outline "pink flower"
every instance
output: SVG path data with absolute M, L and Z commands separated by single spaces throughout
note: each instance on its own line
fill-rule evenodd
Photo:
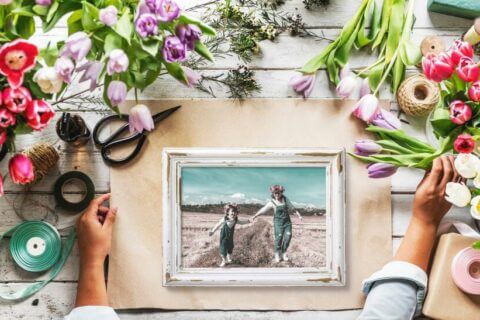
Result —
M 107 64 L 107 71 L 108 75 L 112 75 L 115 73 L 120 73 L 125 72 L 128 68 L 129 64 L 129 60 L 127 56 L 123 50 L 119 49 L 115 49 L 110 52 L 109 56 L 109 60 Z
M 373 94 L 368 94 L 361 98 L 355 107 L 353 111 L 353 115 L 358 118 L 366 122 L 366 123 L 370 123 L 380 111 L 378 99 Z
M 187 79 L 187 83 L 185 84 L 189 87 L 192 87 L 198 84 L 201 78 L 201 75 L 200 75 L 196 72 L 190 68 L 186 67 L 182 67 Z
M 368 94 L 371 94 L 371 90 L 368 78 L 366 78 L 362 80 L 362 82 L 360 90 L 360 97 L 362 97 Z
M 357 80 L 355 77 L 351 76 L 346 76 L 339 82 L 336 88 L 337 95 L 344 99 L 347 99 L 351 97 L 355 91 L 357 87 Z
M 130 109 L 129 120 L 129 124 L 130 132 L 136 132 L 141 133 L 145 130 L 150 131 L 154 129 L 154 122 L 150 111 L 147 106 L 142 104 L 138 104 Z
M 401 128 L 401 122 L 397 116 L 396 116 L 392 113 L 386 110 L 382 109 L 380 109 L 380 111 L 375 115 L 371 121 L 372 124 L 378 127 L 379 127 L 390 130 L 397 130 Z
M 118 10 L 115 6 L 111 5 L 107 7 L 99 10 L 99 20 L 107 26 L 112 26 L 116 24 L 118 19 L 117 14 L 118 16 Z
M 16 124 L 16 119 L 14 115 L 8 110 L 4 108 L 1 108 L 0 111 L 0 127 L 3 128 L 7 128 Z
M 396 173 L 398 168 L 394 165 L 386 163 L 372 163 L 367 166 L 367 169 L 369 178 L 377 179 L 381 178 L 385 178 L 391 176 Z
M 477 81 L 479 76 L 479 68 L 477 64 L 470 58 L 469 58 L 463 57 L 465 58 L 461 58 L 459 63 L 456 69 L 457 74 L 459 78 L 466 82 L 470 82 Z
M 28 106 L 25 112 L 25 115 L 27 119 L 27 124 L 33 129 L 38 131 L 44 129 L 49 124 L 50 120 L 54 117 L 55 113 L 54 109 L 50 104 L 43 100 L 33 100 Z
M 12 88 L 17 88 L 22 85 L 23 81 L 24 73 L 30 70 L 35 66 L 37 57 L 39 53 L 38 48 L 34 45 L 22 39 L 17 39 L 17 40 L 4 44 L 0 49 L 0 73 L 5 76 L 6 76 L 9 84 Z
M 480 102 L 480 81 L 475 81 L 471 86 L 468 91 L 470 99 L 475 102 Z
M 55 69 L 58 75 L 61 77 L 64 82 L 70 84 L 72 80 L 72 74 L 75 68 L 74 64 L 70 58 L 66 57 L 59 57 L 56 62 L 55 65 Z
M 27 184 L 33 181 L 35 177 L 33 165 L 30 159 L 26 155 L 22 154 L 16 154 L 10 159 L 9 164 L 9 174 L 13 182 L 17 184 L 23 184 L 21 185 Z
M 475 147 L 475 141 L 474 141 L 472 136 L 468 134 L 460 134 L 456 139 L 454 143 L 454 148 L 457 152 L 462 153 L 472 153 Z
M 462 101 L 458 100 L 456 100 L 451 103 L 449 107 L 450 109 L 450 117 L 453 123 L 457 124 L 458 125 L 462 125 L 470 120 L 472 116 L 472 111 L 470 107 Z
M 438 56 L 432 53 L 423 58 L 422 63 L 423 72 L 427 78 L 436 82 L 440 82 L 446 79 L 450 78 L 454 70 L 454 66 L 452 62 L 450 57 L 445 53 L 439 54 Z
M 28 105 L 32 100 L 31 94 L 27 88 L 22 86 L 15 89 L 8 87 L 4 90 L 2 94 L 4 106 L 10 111 L 14 113 L 19 113 L 25 111 Z
M 297 94 L 302 94 L 304 98 L 305 98 L 309 97 L 315 85 L 315 74 L 296 74 L 296 75 L 292 77 L 289 83 Z
M 110 83 L 107 89 L 107 95 L 110 101 L 113 106 L 117 106 L 125 101 L 127 94 L 128 89 L 126 84 L 124 82 L 117 80 L 111 82 Z
M 4 194 L 4 180 L 2 175 L 0 173 L 0 196 L 3 196 Z
M 0 129 L 0 145 L 3 145 L 7 140 L 7 131 L 3 129 Z
M 472 46 L 470 43 L 459 40 L 456 40 L 453 45 L 449 52 L 450 52 L 450 56 L 452 61 L 455 65 L 458 65 L 461 59 L 461 58 L 465 57 L 470 58 L 472 59 L 474 55 L 474 51 Z

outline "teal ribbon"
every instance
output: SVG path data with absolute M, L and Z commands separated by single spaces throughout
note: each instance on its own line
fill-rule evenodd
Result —
M 17 301 L 26 299 L 36 293 L 56 277 L 62 268 L 71 252 L 76 239 L 76 233 L 74 228 L 72 229 L 63 245 L 58 232 L 52 225 L 42 221 L 27 221 L 9 230 L 0 236 L 0 240 L 7 236 L 11 236 L 10 245 L 10 252 L 14 260 L 19 267 L 30 272 L 41 272 L 50 269 L 50 273 L 46 279 L 42 281 L 28 286 L 16 292 L 0 293 L 0 299 L 8 301 Z M 40 241 L 42 246 L 41 250 L 37 250 L 37 245 L 36 240 Z M 35 244 L 30 244 L 33 238 Z M 33 246 L 33 252 L 28 246 Z

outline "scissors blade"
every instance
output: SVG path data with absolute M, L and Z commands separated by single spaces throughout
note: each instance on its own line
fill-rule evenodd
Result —
M 166 119 L 167 118 L 180 108 L 181 108 L 181 105 L 174 107 L 171 108 L 156 114 L 153 117 L 154 123 L 156 124 Z

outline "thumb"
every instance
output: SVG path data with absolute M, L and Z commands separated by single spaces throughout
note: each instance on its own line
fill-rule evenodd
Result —
M 107 212 L 103 226 L 103 228 L 109 229 L 111 230 L 116 220 L 117 208 L 109 208 L 111 209 Z

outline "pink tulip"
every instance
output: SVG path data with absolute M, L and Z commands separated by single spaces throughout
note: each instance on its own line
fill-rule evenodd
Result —
M 31 160 L 27 156 L 23 154 L 16 154 L 10 159 L 9 164 L 9 174 L 13 182 L 17 184 L 23 184 L 21 185 L 27 184 L 33 181 L 35 177 L 34 170 Z
M 446 53 L 442 53 L 438 55 L 431 53 L 422 59 L 422 64 L 423 72 L 427 78 L 436 82 L 441 82 L 446 79 L 450 78 L 453 73 L 454 69 L 453 63 L 450 58 Z
M 19 113 L 25 111 L 28 105 L 32 100 L 31 94 L 27 88 L 21 86 L 21 87 L 14 89 L 10 87 L 5 88 L 2 94 L 4 106 L 10 111 L 14 113 Z
M 456 40 L 453 45 L 449 52 L 450 52 L 450 56 L 452 61 L 457 66 L 460 62 L 461 58 L 465 57 L 470 58 L 472 59 L 474 55 L 474 51 L 472 46 L 470 43 L 459 40 Z
M 386 110 L 382 109 L 380 109 L 380 111 L 375 115 L 371 121 L 372 124 L 378 127 L 379 127 L 390 130 L 397 130 L 401 128 L 401 122 L 397 116 L 396 116 L 392 113 Z
M 150 131 L 154 129 L 154 122 L 150 111 L 147 106 L 142 104 L 138 104 L 130 109 L 129 120 L 129 124 L 130 132 L 136 132 L 141 133 L 145 130 Z
M 339 75 L 340 79 L 341 80 L 342 80 L 347 77 L 354 76 L 354 75 L 351 71 L 349 64 L 347 63 L 340 71 Z
M 469 58 L 463 57 L 465 58 L 461 58 L 459 63 L 456 69 L 457 74 L 459 78 L 466 82 L 470 82 L 477 81 L 479 76 L 479 68 L 477 64 L 470 58 Z
M 4 144 L 7 140 L 7 131 L 2 129 L 0 129 L 0 146 Z
M 2 175 L 0 173 L 0 196 L 3 196 L 4 194 L 4 180 Z
M 293 76 L 290 81 L 289 83 L 297 94 L 302 94 L 304 98 L 308 98 L 313 90 L 315 83 L 315 74 L 298 74 L 294 76 Z
M 468 91 L 470 99 L 475 102 L 480 102 L 480 81 L 475 81 L 471 86 Z
M 355 153 L 356 155 L 365 156 L 369 156 L 371 155 L 380 153 L 382 151 L 382 147 L 372 140 L 357 140 L 355 143 Z
M 351 97 L 355 91 L 355 90 L 357 86 L 357 79 L 352 76 L 347 76 L 342 79 L 338 84 L 336 88 L 337 95 L 344 99 L 347 99 Z
M 361 98 L 355 107 L 353 114 L 356 117 L 368 123 L 372 123 L 371 122 L 380 110 L 379 106 L 379 102 L 377 98 L 373 94 L 368 94 Z
M 470 120 L 472 116 L 472 111 L 470 107 L 462 101 L 458 100 L 456 100 L 451 103 L 449 107 L 450 109 L 450 117 L 453 123 L 457 124 L 458 125 L 462 125 Z
M 362 97 L 366 95 L 371 94 L 371 90 L 368 78 L 364 78 L 366 79 L 363 79 L 360 90 L 360 97 Z
M 55 113 L 54 109 L 50 104 L 43 100 L 33 100 L 28 106 L 25 112 L 25 115 L 27 119 L 27 124 L 33 129 L 38 131 L 44 129 L 49 124 L 50 120 L 54 117 Z
M 16 119 L 14 115 L 8 110 L 4 108 L 1 108 L 0 111 L 0 127 L 3 128 L 7 128 L 16 124 Z
M 368 164 L 367 169 L 369 178 L 377 179 L 381 178 L 385 178 L 391 176 L 397 172 L 398 167 L 395 166 L 391 164 L 385 163 L 373 163 L 369 165 Z
M 475 147 L 475 141 L 474 141 L 472 136 L 468 134 L 460 134 L 456 139 L 454 143 L 454 149 L 459 153 L 470 153 L 474 151 Z

